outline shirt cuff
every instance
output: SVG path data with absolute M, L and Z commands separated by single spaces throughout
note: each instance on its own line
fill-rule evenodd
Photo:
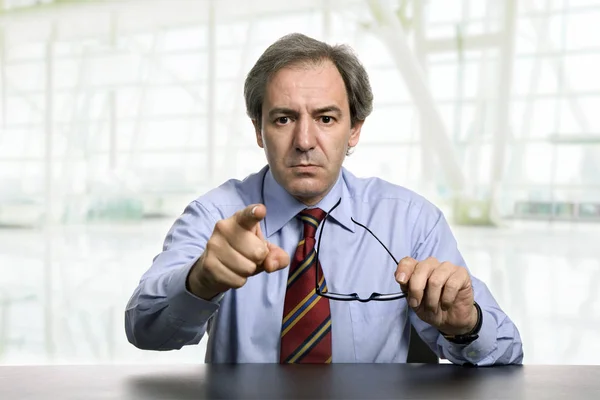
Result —
M 196 260 L 195 258 L 191 263 L 182 267 L 172 275 L 167 287 L 167 294 L 170 317 L 186 324 L 193 324 L 202 325 L 207 322 L 214 313 L 218 310 L 223 294 L 218 295 L 209 301 L 199 298 L 187 290 L 186 285 L 187 277 Z
M 482 308 L 482 325 L 476 340 L 468 344 L 459 344 L 453 343 L 447 340 L 441 335 L 440 335 L 437 343 L 447 350 L 447 358 L 452 362 L 458 364 L 470 363 L 476 365 L 495 350 L 497 346 L 497 324 L 493 315 L 489 312 Z

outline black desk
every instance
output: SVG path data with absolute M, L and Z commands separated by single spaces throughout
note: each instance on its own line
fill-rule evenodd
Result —
M 536 366 L 481 368 L 465 368 L 446 364 L 440 365 L 363 365 L 303 366 L 255 365 L 139 366 L 0 366 L 0 399 L 12 400 L 23 399 L 196 399 L 219 398 L 290 399 L 311 398 L 328 399 L 430 399 L 567 399 L 571 400 L 600 399 L 600 366 Z

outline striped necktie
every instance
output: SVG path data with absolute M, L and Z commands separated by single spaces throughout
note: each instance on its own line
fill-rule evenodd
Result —
M 320 265 L 315 266 L 315 234 L 319 224 L 325 216 L 325 212 L 318 208 L 302 210 L 297 216 L 304 224 L 304 237 L 298 245 L 288 273 L 287 287 L 284 306 L 281 336 L 280 363 L 331 363 L 332 357 L 330 308 L 328 299 L 317 295 L 315 291 L 315 276 L 317 268 L 319 268 L 319 286 L 322 291 L 326 290 L 325 279 Z

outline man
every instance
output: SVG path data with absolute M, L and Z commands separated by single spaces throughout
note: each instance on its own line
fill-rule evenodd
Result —
M 406 189 L 375 178 L 359 179 L 341 166 L 346 155 L 358 143 L 364 121 L 372 109 L 372 94 L 367 73 L 351 50 L 344 46 L 331 46 L 297 33 L 281 38 L 266 50 L 247 76 L 244 92 L 248 114 L 254 126 L 258 146 L 264 149 L 269 166 L 241 181 L 231 180 L 190 203 L 168 233 L 163 250 L 143 276 L 126 309 L 126 330 L 129 341 L 141 349 L 168 350 L 199 342 L 207 330 L 209 335 L 206 361 L 218 363 L 247 362 L 292 363 L 365 362 L 406 362 L 410 324 L 437 355 L 454 363 L 481 365 L 521 363 L 523 355 L 519 331 L 498 305 L 483 282 L 470 275 L 443 214 L 422 197 Z

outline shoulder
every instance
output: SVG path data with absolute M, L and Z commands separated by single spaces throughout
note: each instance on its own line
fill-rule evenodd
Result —
M 377 177 L 358 177 L 344 168 L 343 173 L 344 180 L 348 189 L 349 195 L 355 203 L 373 206 L 384 203 L 398 209 L 406 209 L 416 213 L 424 212 L 437 214 L 441 211 L 436 206 L 422 195 L 412 190 Z
M 410 244 L 410 254 L 416 255 L 419 248 L 431 235 L 435 231 L 445 238 L 450 232 L 444 215 L 441 209 L 422 195 L 412 190 L 375 177 L 359 178 L 344 170 L 344 176 L 352 202 L 353 212 L 359 219 L 375 226 L 379 224 L 384 227 L 394 227 L 390 231 L 397 233 Z

